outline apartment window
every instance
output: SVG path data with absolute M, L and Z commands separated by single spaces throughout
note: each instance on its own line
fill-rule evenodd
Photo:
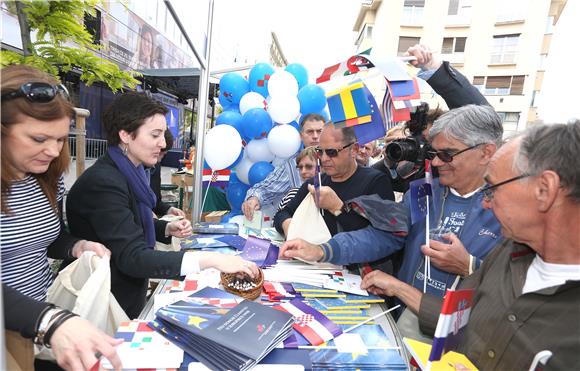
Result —
M 525 79 L 525 76 L 521 75 L 516 76 L 488 76 L 485 83 L 484 95 L 523 95 L 523 87 Z M 477 77 L 477 83 L 481 85 L 481 77 Z M 474 85 L 476 85 L 476 78 L 474 78 Z
M 447 19 L 448 23 L 457 24 L 466 24 L 470 23 L 471 18 L 472 0 L 449 0 L 448 15 Z
M 460 37 L 454 38 L 450 37 L 452 38 L 444 38 L 443 40 L 441 53 L 444 54 L 462 53 L 465 51 L 466 37 Z
M 407 37 L 401 36 L 400 38 L 399 36 L 398 52 L 397 56 L 402 56 L 410 47 L 420 43 L 420 37 Z
M 491 54 L 491 58 L 490 63 L 515 63 L 518 42 L 519 38 L 519 34 L 514 34 L 510 35 L 504 35 L 494 36 Z
M 517 131 L 518 124 L 520 117 L 520 112 L 497 112 L 501 119 L 503 124 L 504 132 L 510 132 Z
M 372 40 L 372 37 L 373 25 L 365 24 L 362 30 L 359 34 L 357 39 L 355 43 L 355 45 L 359 46 L 360 45 L 366 40 Z
M 545 34 L 551 34 L 553 33 L 554 17 L 552 16 L 548 16 L 546 20 Z
M 502 0 L 497 0 L 497 4 L 496 9 L 498 9 L 496 17 L 496 23 L 508 22 L 523 21 L 525 18 L 525 13 L 527 9 L 528 5 L 528 0 L 512 0 L 508 1 Z
M 403 15 L 401 23 L 403 25 L 421 25 L 423 20 L 423 12 L 424 8 L 425 0 L 405 0 L 404 2 Z

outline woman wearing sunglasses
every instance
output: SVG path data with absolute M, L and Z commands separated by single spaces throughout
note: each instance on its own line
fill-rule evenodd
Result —
M 70 190 L 67 200 L 67 214 L 71 231 L 77 235 L 96 240 L 106 245 L 112 251 L 111 268 L 111 291 L 130 318 L 136 318 L 145 305 L 148 278 L 178 278 L 211 267 L 227 273 L 243 272 L 253 277 L 258 273 L 257 266 L 236 256 L 204 252 L 199 253 L 179 251 L 154 251 L 155 241 L 169 243 L 172 235 L 179 238 L 191 235 L 191 223 L 187 220 L 168 222 L 153 218 L 152 211 L 156 201 L 155 195 L 151 189 L 144 168 L 154 166 L 166 144 L 163 133 L 167 130 L 166 117 L 167 107 L 141 93 L 125 93 L 117 97 L 103 114 L 103 123 L 108 143 L 107 153 L 81 175 Z
M 316 147 L 310 146 L 301 151 L 299 155 L 296 158 L 297 168 L 299 172 L 302 182 L 304 182 L 308 179 L 312 178 L 316 173 Z M 279 204 L 277 210 L 280 210 L 286 206 L 295 196 L 299 188 L 291 188 L 282 199 Z
M 92 250 L 100 256 L 111 253 L 101 244 L 72 237 L 64 231 L 61 214 L 64 191 L 63 172 L 68 169 L 69 157 L 67 142 L 70 124 L 74 111 L 65 89 L 52 77 L 31 67 L 21 65 L 4 67 L 1 71 L 1 166 L 1 213 L 0 222 L 2 231 L 0 235 L 2 278 L 7 329 L 17 331 L 26 338 L 34 338 L 38 344 L 52 345 L 58 362 L 62 367 L 78 369 L 90 368 L 97 359 L 93 356 L 97 350 L 116 358 L 112 344 L 119 343 L 99 331 L 86 321 L 72 316 L 70 312 L 54 308 L 44 301 L 53 277 L 49 267 L 48 257 L 60 259 L 78 257 L 85 251 Z M 38 336 L 52 327 L 51 337 Z M 80 344 L 76 351 L 70 352 L 73 342 Z

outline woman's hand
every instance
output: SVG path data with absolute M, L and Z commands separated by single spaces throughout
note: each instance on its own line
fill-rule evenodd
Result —
M 78 259 L 85 251 L 94 251 L 98 257 L 102 257 L 106 255 L 110 257 L 112 252 L 102 244 L 97 242 L 89 241 L 85 240 L 81 240 L 76 242 L 72 249 L 71 254 L 74 257 Z
M 200 268 L 204 269 L 212 267 L 217 269 L 222 272 L 227 273 L 244 273 L 248 275 L 252 278 L 258 277 L 259 273 L 258 267 L 255 263 L 245 260 L 238 256 L 210 252 L 206 253 L 202 253 L 200 257 Z
M 96 354 L 99 353 L 108 359 L 116 370 L 121 370 L 122 366 L 121 361 L 116 352 L 115 347 L 122 343 L 124 339 L 115 339 L 107 335 L 98 329 L 89 322 L 79 317 L 72 317 L 60 325 L 55 331 L 50 340 L 50 344 L 55 356 L 57 362 L 59 366 L 67 370 L 88 370 L 92 368 L 97 361 Z
M 167 224 L 165 234 L 167 236 L 173 236 L 179 238 L 184 238 L 192 235 L 192 229 L 191 222 L 186 219 L 181 219 L 183 220 L 174 221 Z

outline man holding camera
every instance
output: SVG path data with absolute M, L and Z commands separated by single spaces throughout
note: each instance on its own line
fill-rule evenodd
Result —
M 343 264 L 370 262 L 404 249 L 404 257 L 397 279 L 423 292 L 425 278 L 423 274 L 427 255 L 431 260 L 431 274 L 426 284 L 427 292 L 442 298 L 446 289 L 455 286 L 461 278 L 471 274 L 500 239 L 500 226 L 492 212 L 481 207 L 482 195 L 479 191 L 484 184 L 483 176 L 489 162 L 502 140 L 503 130 L 501 120 L 492 107 L 486 106 L 467 105 L 447 112 L 436 121 L 430 131 L 430 139 L 433 150 L 429 157 L 434 156 L 431 164 L 439 170 L 439 178 L 433 181 L 429 226 L 450 229 L 452 233 L 444 235 L 444 241 L 430 241 L 429 247 L 425 246 L 426 223 L 424 219 L 413 224 L 405 238 L 370 226 L 360 230 L 337 234 L 325 244 L 314 245 L 302 240 L 287 241 L 282 247 L 280 253 L 282 257 Z M 394 278 L 380 271 L 369 273 L 375 275 L 377 280 Z M 410 193 L 404 196 L 404 204 L 411 210 Z M 398 298 L 406 302 L 408 298 L 402 296 Z M 385 214 L 387 221 L 390 216 Z
M 411 120 L 406 123 L 403 131 L 391 131 L 385 138 L 386 143 L 384 159 L 373 165 L 375 169 L 387 173 L 391 176 L 394 191 L 405 192 L 409 189 L 409 182 L 424 176 L 423 162 L 424 158 L 420 157 L 421 150 L 427 143 L 428 132 L 433 123 L 443 112 L 440 108 L 429 109 L 429 105 L 424 102 L 411 114 Z M 484 96 L 458 71 L 447 62 L 441 62 L 425 45 L 416 45 L 409 48 L 406 55 L 417 57 L 416 61 L 409 62 L 420 70 L 417 76 L 427 82 L 445 101 L 450 110 L 469 104 L 489 105 Z M 415 147 L 415 151 L 401 151 L 401 145 L 406 148 Z

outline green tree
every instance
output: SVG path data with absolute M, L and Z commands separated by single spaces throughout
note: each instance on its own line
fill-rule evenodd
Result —
M 80 79 L 88 85 L 96 81 L 101 81 L 108 85 L 113 92 L 123 89 L 125 85 L 134 88 L 138 82 L 135 78 L 136 73 L 132 71 L 123 71 L 114 63 L 97 56 L 94 51 L 99 50 L 101 46 L 93 44 L 93 37 L 86 29 L 84 23 L 85 13 L 95 17 L 95 7 L 100 0 L 66 0 L 62 1 L 32 0 L 5 1 L 12 13 L 17 15 L 19 21 L 23 48 L 23 54 L 7 51 L 0 51 L 0 61 L 2 66 L 13 64 L 25 64 L 34 66 L 59 78 L 59 73 L 69 71 L 74 67 L 80 70 Z M 36 37 L 37 41 L 33 42 L 31 38 L 31 31 L 37 31 Z

